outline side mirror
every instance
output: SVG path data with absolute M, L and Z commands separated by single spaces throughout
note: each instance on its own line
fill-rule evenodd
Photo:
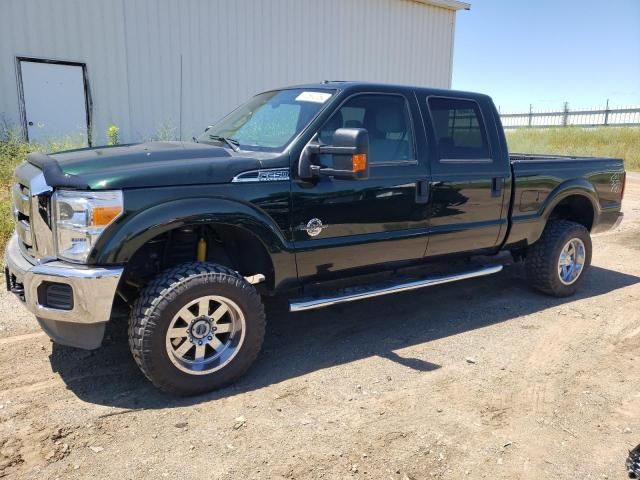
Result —
M 312 179 L 324 176 L 332 176 L 338 179 L 351 180 L 366 179 L 369 175 L 369 164 L 368 159 L 369 141 L 367 129 L 358 128 L 340 128 L 335 131 L 332 145 L 308 144 L 301 154 L 298 166 L 298 173 L 301 179 Z M 320 165 L 319 160 L 320 155 L 332 155 L 332 168 Z

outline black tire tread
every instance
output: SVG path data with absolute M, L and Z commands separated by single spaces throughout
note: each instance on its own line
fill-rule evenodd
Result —
M 253 313 L 257 314 L 257 322 L 258 334 L 253 345 L 243 345 L 242 349 L 247 349 L 248 354 L 245 358 L 245 364 L 240 373 L 233 378 L 238 377 L 248 369 L 256 358 L 260 351 L 266 328 L 266 319 L 263 305 L 260 297 L 255 288 L 250 284 L 237 272 L 222 265 L 206 262 L 189 262 L 170 269 L 160 274 L 144 288 L 132 307 L 129 324 L 129 344 L 131 352 L 136 363 L 145 376 L 159 389 L 168 393 L 185 396 L 201 393 L 206 390 L 196 388 L 189 392 L 182 389 L 176 389 L 173 385 L 160 381 L 152 372 L 153 361 L 150 349 L 144 347 L 145 332 L 156 327 L 157 318 L 154 314 L 171 293 L 179 290 L 186 280 L 198 277 L 207 277 L 216 282 L 225 283 L 242 291 L 251 305 Z M 216 388 L 224 385 L 217 385 Z

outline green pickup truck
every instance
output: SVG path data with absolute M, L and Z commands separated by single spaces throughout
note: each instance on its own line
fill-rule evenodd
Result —
M 17 169 L 12 193 L 16 233 L 6 248 L 6 287 L 22 300 L 54 342 L 79 348 L 98 349 L 115 306 L 129 308 L 129 346 L 140 369 L 161 390 L 182 395 L 202 393 L 232 382 L 247 370 L 259 353 L 266 327 L 262 296 L 288 297 L 290 310 L 296 312 L 498 273 L 506 252 L 525 262 L 528 281 L 534 289 L 556 296 L 572 295 L 584 280 L 592 256 L 590 234 L 610 229 L 620 221 L 625 175 L 622 159 L 509 154 L 498 112 L 488 95 L 417 87 L 328 81 L 260 93 L 189 142 L 158 142 L 76 150 L 49 155 L 32 154 Z

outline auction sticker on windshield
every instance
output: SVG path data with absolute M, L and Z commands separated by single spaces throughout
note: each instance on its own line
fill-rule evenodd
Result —
M 331 93 L 319 92 L 308 91 L 304 91 L 298 95 L 295 99 L 297 101 L 302 101 L 318 103 L 325 103 L 332 95 Z

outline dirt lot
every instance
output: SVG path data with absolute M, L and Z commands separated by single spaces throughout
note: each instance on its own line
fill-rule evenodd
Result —
M 113 328 L 107 346 L 93 353 L 53 346 L 14 298 L 2 293 L 0 303 L 0 478 L 177 478 L 181 479 L 244 478 L 346 478 L 419 479 L 430 478 L 579 479 L 625 478 L 623 465 L 627 450 L 640 441 L 640 177 L 628 184 L 624 208 L 627 217 L 620 230 L 594 237 L 594 266 L 580 295 L 564 301 L 539 295 L 526 288 L 522 267 L 517 265 L 496 276 L 305 314 L 289 314 L 272 305 L 266 346 L 255 367 L 236 385 L 211 395 L 180 401 L 156 392 L 137 370 L 121 332 Z

